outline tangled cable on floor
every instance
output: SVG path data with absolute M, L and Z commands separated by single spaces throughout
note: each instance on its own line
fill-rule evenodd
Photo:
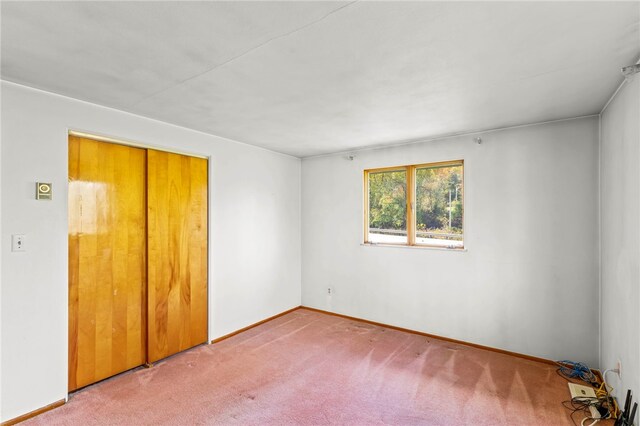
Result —
M 582 426 L 593 426 L 601 420 L 613 418 L 617 411 L 617 405 L 615 399 L 611 397 L 610 393 L 613 389 L 606 383 L 606 374 L 613 370 L 605 370 L 602 376 L 602 384 L 598 383 L 598 379 L 588 366 L 582 363 L 567 360 L 557 361 L 558 368 L 557 373 L 574 384 L 576 379 L 589 384 L 594 388 L 596 397 L 575 397 L 567 401 L 563 401 L 563 405 L 572 411 L 570 417 L 574 425 L 578 426 L 574 418 L 575 412 L 582 412 L 584 417 L 580 424 Z M 595 408 L 599 413 L 600 417 L 592 417 L 591 407 Z M 586 422 L 592 420 L 591 424 Z
M 589 367 L 582 363 L 565 360 L 555 362 L 559 367 L 557 371 L 560 375 L 571 381 L 573 379 L 578 379 L 588 383 L 592 385 L 598 386 L 597 379 Z

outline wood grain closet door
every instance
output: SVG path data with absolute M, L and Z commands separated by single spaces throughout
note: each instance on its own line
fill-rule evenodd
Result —
M 69 192 L 68 196 L 69 234 L 69 391 L 74 390 L 145 363 L 146 356 L 146 197 L 145 150 L 69 136 Z
M 176 154 L 152 150 L 148 150 L 148 308 L 148 361 L 153 362 L 207 341 L 207 230 L 208 170 L 207 160 Z

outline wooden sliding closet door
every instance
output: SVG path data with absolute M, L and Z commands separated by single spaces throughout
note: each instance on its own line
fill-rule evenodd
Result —
M 145 363 L 146 353 L 146 197 L 145 150 L 70 136 L 69 144 L 69 390 L 71 391 Z
M 208 175 L 206 159 L 152 150 L 148 150 L 148 210 L 147 214 L 148 226 L 148 361 L 152 362 L 207 341 L 207 225 Z

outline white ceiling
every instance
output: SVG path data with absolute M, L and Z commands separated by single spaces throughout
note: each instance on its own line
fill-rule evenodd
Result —
M 300 157 L 464 132 L 537 122 L 599 113 L 622 79 L 619 68 L 634 63 L 640 55 L 640 2 L 128 2 L 2 2 L 2 79 L 8 80 Z

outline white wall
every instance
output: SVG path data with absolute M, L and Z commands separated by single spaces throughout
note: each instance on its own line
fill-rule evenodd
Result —
M 300 159 L 287 156 L 114 110 L 2 82 L 1 220 L 2 304 L 2 395 L 0 419 L 7 420 L 67 397 L 67 130 L 74 129 L 130 140 L 151 146 L 210 156 L 210 319 L 209 338 L 215 338 L 300 304 Z M 35 201 L 34 196 L 35 181 L 53 182 L 53 201 Z M 26 253 L 11 253 L 10 247 L 11 234 L 26 234 L 28 249 Z
M 2 250 L 3 242 L 0 242 L 0 422 L 3 419 L 2 414 L 2 399 L 3 401 L 2 392 L 2 331 L 2 287 L 3 289 L 2 281 L 2 267 L 1 254 Z M 1 118 L 2 114 L 2 86 L 0 83 L 0 190 L 2 187 L 2 172 L 1 174 L 2 166 L 2 139 L 1 134 L 2 122 Z M 2 234 L 2 206 L 1 193 L 0 196 L 0 239 Z M 1 12 L 1 6 L 0 4 L 0 14 Z
M 407 328 L 545 358 L 578 360 L 598 366 L 598 117 L 585 118 L 482 133 L 483 143 L 479 146 L 472 141 L 473 136 L 464 136 L 397 147 L 357 152 L 354 162 L 341 155 L 304 159 L 302 163 L 302 284 L 302 301 L 304 305 Z M 465 252 L 425 249 L 362 246 L 362 169 L 456 159 L 465 159 Z M 327 296 L 327 286 L 334 286 L 334 296 Z
M 602 369 L 615 368 L 618 361 L 622 363 L 622 380 L 610 373 L 607 377 L 613 386 L 618 397 L 624 398 L 627 389 L 632 389 L 636 401 L 640 396 L 640 194 L 640 75 L 636 75 L 632 81 L 625 84 L 601 115 L 601 276 L 602 284 L 601 295 L 602 313 L 601 336 L 601 365 Z

